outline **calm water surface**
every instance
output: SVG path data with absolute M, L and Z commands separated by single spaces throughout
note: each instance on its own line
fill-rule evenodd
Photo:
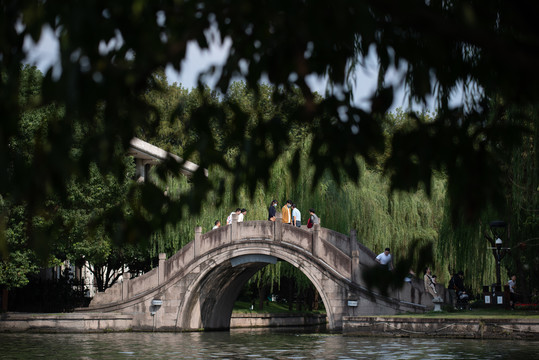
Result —
M 111 333 L 89 334 L 0 334 L 0 359 L 251 359 L 255 360 L 274 359 L 460 359 L 527 359 L 539 359 L 539 341 L 495 341 L 440 339 L 369 338 L 345 337 L 341 335 L 294 332 L 290 330 L 271 331 L 267 330 L 233 330 L 229 332 L 186 333 Z

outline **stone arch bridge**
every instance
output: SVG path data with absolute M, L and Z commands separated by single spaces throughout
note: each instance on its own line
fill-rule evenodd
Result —
M 200 226 L 195 229 L 195 238 L 169 259 L 164 254 L 160 254 L 158 267 L 139 277 L 119 282 L 104 292 L 96 294 L 86 311 L 129 314 L 133 317 L 132 329 L 139 330 L 181 331 L 202 329 L 209 330 L 228 329 L 234 303 L 244 284 L 261 268 L 280 259 L 289 263 L 301 270 L 311 281 L 319 293 L 325 306 L 330 330 L 341 330 L 347 317 L 359 315 L 384 315 L 402 312 L 423 312 L 433 305 L 419 281 L 404 285 L 402 289 L 383 296 L 367 289 L 361 275 L 363 268 L 376 264 L 375 254 L 356 240 L 355 230 L 347 236 L 316 225 L 311 229 L 299 228 L 276 221 L 254 221 L 238 222 L 235 216 L 232 224 L 202 234 Z

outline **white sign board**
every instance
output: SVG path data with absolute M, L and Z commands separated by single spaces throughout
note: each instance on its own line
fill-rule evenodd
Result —
M 357 307 L 358 305 L 358 301 L 354 301 L 350 300 L 348 302 L 348 306 L 353 307 Z
M 497 296 L 497 304 L 503 304 L 503 296 Z
M 485 302 L 484 300 L 485 304 L 490 304 L 490 295 L 486 296 L 485 297 Z

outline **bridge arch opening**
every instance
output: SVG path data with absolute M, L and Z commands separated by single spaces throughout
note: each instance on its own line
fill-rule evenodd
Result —
M 267 265 L 261 269 L 250 278 L 244 286 L 237 299 L 234 307 L 239 309 L 246 310 L 250 309 L 255 311 L 255 318 L 257 311 L 264 312 L 276 312 L 285 313 L 289 311 L 293 311 L 300 312 L 304 314 L 317 312 L 319 314 L 325 307 L 317 289 L 303 272 L 286 261 L 279 261 L 275 263 Z M 309 324 L 309 318 L 301 316 L 301 320 L 297 319 L 289 319 L 293 322 L 284 325 L 305 325 Z M 257 319 L 251 319 L 252 323 L 256 323 Z
M 322 286 L 318 281 L 319 277 L 312 273 L 312 269 L 307 269 L 301 266 L 297 258 L 297 253 L 285 256 L 285 254 L 273 255 L 254 252 L 231 257 L 219 263 L 214 263 L 214 266 L 205 273 L 194 286 L 191 297 L 185 301 L 185 308 L 181 310 L 183 314 L 191 314 L 184 317 L 181 323 L 177 324 L 180 328 L 189 329 L 201 328 L 205 330 L 230 330 L 231 318 L 235 303 L 249 281 L 256 273 L 270 264 L 274 265 L 278 262 L 286 263 L 295 268 L 304 275 L 312 285 L 313 290 L 318 294 L 320 303 L 326 310 L 326 314 L 329 324 L 333 320 L 330 307 Z M 257 300 L 255 306 L 259 305 Z

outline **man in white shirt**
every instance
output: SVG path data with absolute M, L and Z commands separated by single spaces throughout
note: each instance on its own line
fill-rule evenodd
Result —
M 301 214 L 296 204 L 292 204 L 292 224 L 297 227 L 301 227 Z
M 388 248 L 386 248 L 384 252 L 380 254 L 376 257 L 376 261 L 389 270 L 391 269 L 391 259 L 390 249 Z

